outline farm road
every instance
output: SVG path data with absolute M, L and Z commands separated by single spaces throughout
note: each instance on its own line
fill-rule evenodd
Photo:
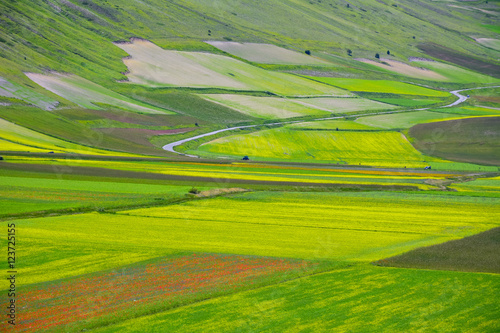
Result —
M 187 142 L 199 139 L 205 137 L 214 135 L 222 132 L 234 130 L 238 129 L 251 128 L 262 126 L 269 126 L 287 124 L 305 122 L 303 121 L 287 121 L 283 122 L 279 122 L 257 125 L 253 125 L 239 126 L 217 130 L 181 140 L 165 145 L 162 148 L 167 151 L 182 155 L 184 156 L 198 158 L 198 156 L 194 155 L 186 154 L 179 152 L 175 151 L 174 148 Z M 460 94 L 460 92 L 470 90 L 482 89 L 491 88 L 496 88 L 500 87 L 500 86 L 491 86 L 489 87 L 470 88 L 452 91 L 450 93 L 458 97 L 458 100 L 448 105 L 442 106 L 439 108 L 451 107 L 462 103 L 466 101 L 468 97 Z M 420 109 L 409 110 L 395 111 L 390 111 L 374 113 L 360 114 L 354 116 L 358 117 L 369 116 L 403 112 L 427 110 L 431 108 L 422 108 Z M 327 120 L 340 119 L 345 117 L 343 116 L 334 116 L 336 117 L 331 117 L 309 120 L 306 122 L 314 121 Z

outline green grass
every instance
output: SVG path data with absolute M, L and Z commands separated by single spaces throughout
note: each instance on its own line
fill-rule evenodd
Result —
M 384 93 L 408 95 L 415 95 L 435 97 L 445 97 L 449 96 L 449 93 L 435 90 L 410 84 L 402 82 L 385 80 L 375 80 L 353 79 L 322 77 L 309 77 L 312 79 L 345 89 L 351 91 Z
M 456 119 L 457 115 L 450 114 L 427 111 L 418 111 L 414 112 L 409 112 L 393 114 L 379 115 L 358 118 L 356 122 L 366 125 L 376 127 L 387 129 L 396 129 L 409 128 L 417 124 L 446 120 L 449 118 Z
M 113 177 L 118 172 L 127 172 L 121 173 L 115 178 L 117 182 L 123 177 L 136 178 L 140 181 L 155 179 L 160 182 L 170 178 L 197 184 L 206 184 L 226 187 L 233 183 L 237 184 L 242 183 L 246 187 L 254 188 L 256 184 L 265 182 L 267 186 L 278 187 L 283 186 L 287 190 L 298 190 L 290 186 L 311 186 L 317 190 L 341 188 L 361 188 L 365 186 L 382 189 L 386 186 L 400 186 L 424 189 L 435 188 L 424 183 L 428 179 L 444 179 L 450 175 L 444 174 L 431 174 L 421 171 L 378 170 L 364 169 L 359 170 L 341 169 L 335 166 L 326 167 L 322 165 L 308 166 L 290 166 L 237 163 L 228 164 L 214 163 L 185 163 L 102 161 L 82 160 L 70 160 L 34 158 L 21 157 L 23 158 L 8 157 L 8 161 L 11 168 L 15 166 L 18 170 L 31 171 L 32 165 L 44 167 L 45 172 L 59 172 L 62 177 L 75 176 Z M 458 170 L 464 169 L 467 165 L 461 165 Z M 443 165 L 440 170 L 447 170 Z
M 261 331 L 312 332 L 353 331 L 416 332 L 421 330 L 445 332 L 467 331 L 472 332 L 494 332 L 500 328 L 497 318 L 497 304 L 495 296 L 499 291 L 499 279 L 496 275 L 386 268 L 363 266 L 356 266 L 351 268 L 317 275 L 282 284 L 206 301 L 166 312 L 129 321 L 122 324 L 101 328 L 96 332 L 222 332 Z
M 500 115 L 500 110 L 495 110 L 497 109 L 475 106 L 464 106 L 460 107 L 450 107 L 435 109 L 431 111 L 436 111 L 442 113 L 447 113 L 460 115 L 481 116 L 491 116 Z

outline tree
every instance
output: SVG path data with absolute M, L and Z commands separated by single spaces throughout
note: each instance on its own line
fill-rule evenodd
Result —
M 380 59 L 380 57 L 379 53 L 376 53 L 375 56 L 376 59 Z
M 347 54 L 348 56 L 352 56 L 352 50 L 348 49 L 347 50 Z

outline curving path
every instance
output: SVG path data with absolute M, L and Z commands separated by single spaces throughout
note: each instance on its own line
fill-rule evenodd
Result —
M 302 121 L 287 121 L 283 122 L 279 122 L 257 125 L 253 125 L 239 126 L 222 129 L 202 134 L 192 137 L 177 141 L 163 146 L 162 148 L 167 151 L 175 153 L 180 155 L 197 158 L 199 157 L 195 155 L 186 154 L 175 151 L 174 148 L 187 142 L 195 140 L 201 138 L 217 134 L 222 132 L 239 129 L 256 127 L 263 126 L 269 126 L 304 122 Z M 449 92 L 459 98 L 458 100 L 448 105 L 442 106 L 439 108 L 451 107 L 460 104 L 464 102 L 468 99 L 468 96 L 461 95 L 460 92 L 470 90 L 493 88 L 498 88 L 499 86 L 491 86 L 487 87 L 471 88 L 452 91 Z M 401 111 L 389 111 L 376 113 L 358 114 L 353 116 L 359 117 L 374 115 L 388 114 L 393 113 L 407 112 L 410 110 L 403 110 Z M 336 116 L 332 117 L 310 120 L 307 122 L 314 121 L 326 120 L 339 119 L 343 118 L 346 116 Z M 414 111 L 418 111 L 432 109 L 430 108 L 423 108 L 419 109 L 414 109 Z

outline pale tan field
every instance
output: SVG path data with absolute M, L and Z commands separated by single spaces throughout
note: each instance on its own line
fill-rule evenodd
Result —
M 219 49 L 228 53 L 255 63 L 272 64 L 308 65 L 332 65 L 328 62 L 305 54 L 290 50 L 270 44 L 252 43 L 224 42 L 223 41 L 207 41 L 207 43 Z
M 174 86 L 200 88 L 210 87 L 237 90 L 244 90 L 265 91 L 284 96 L 350 96 L 351 94 L 344 90 L 309 80 L 290 74 L 268 71 L 263 69 L 229 57 L 211 53 L 164 50 L 150 42 L 142 40 L 133 40 L 133 43 L 121 44 L 115 44 L 131 55 L 123 60 L 128 67 L 130 72 L 128 76 L 130 82 L 153 86 Z
M 408 76 L 416 78 L 432 80 L 439 81 L 447 81 L 448 78 L 428 69 L 416 67 L 398 61 L 387 59 L 381 59 L 381 61 L 385 62 L 390 65 L 388 65 L 375 61 L 367 59 L 359 59 L 360 62 L 368 63 L 387 70 Z
M 101 86 L 78 76 L 70 74 L 52 73 L 49 75 L 34 73 L 25 73 L 31 80 L 48 90 L 82 107 L 93 109 L 101 109 L 96 103 L 101 103 L 124 108 L 131 111 L 145 113 L 169 113 L 169 111 L 157 109 L 153 107 L 149 107 Z
M 290 99 L 270 97 L 258 97 L 245 95 L 223 94 L 199 95 L 206 99 L 226 106 L 227 106 L 245 114 L 260 118 L 268 119 L 287 118 L 311 115 L 326 116 L 330 114 L 329 112 L 323 111 L 316 107 L 302 104 Z
M 397 108 L 396 106 L 375 101 L 362 98 L 309 98 L 305 99 L 294 99 L 294 101 L 303 105 L 320 109 L 326 111 L 337 113 L 350 112 L 374 110 L 384 110 Z
M 500 41 L 499 39 L 485 38 L 480 38 L 476 39 L 477 42 L 489 48 L 494 49 L 498 51 L 500 51 Z

